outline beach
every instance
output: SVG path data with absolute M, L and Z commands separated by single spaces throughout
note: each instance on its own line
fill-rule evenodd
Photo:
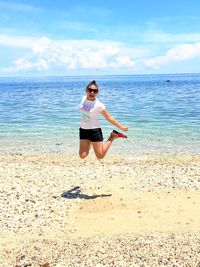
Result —
M 0 154 L 0 177 L 1 181 L 0 198 L 1 225 L 0 250 L 0 266 L 13 266 L 18 267 L 33 266 L 54 267 L 69 266 L 200 266 L 200 211 L 199 207 L 200 197 L 200 155 L 184 155 L 163 157 L 154 155 L 139 157 L 109 154 L 105 159 L 97 161 L 92 151 L 87 160 L 82 160 L 75 154 L 70 155 L 58 153 L 44 154 L 15 153 Z
M 116 140 L 103 160 L 97 160 L 92 149 L 86 160 L 81 160 L 78 155 L 79 141 L 80 114 L 79 105 L 85 93 L 85 87 L 91 80 L 91 76 L 77 77 L 53 77 L 0 78 L 1 97 L 0 106 L 0 261 L 0 267 L 98 267 L 102 266 L 131 267 L 173 266 L 179 267 L 200 266 L 200 142 L 200 110 L 200 74 L 161 75 L 106 75 L 95 77 L 100 89 L 98 97 L 105 105 L 111 115 L 128 128 L 127 139 Z M 105 142 L 114 128 L 100 115 L 100 120 Z

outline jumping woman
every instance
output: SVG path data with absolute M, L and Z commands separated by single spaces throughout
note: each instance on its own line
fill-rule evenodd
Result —
M 80 158 L 84 159 L 88 156 L 90 147 L 92 144 L 97 159 L 103 159 L 110 147 L 113 141 L 118 138 L 127 138 L 127 136 L 115 130 L 112 131 L 107 141 L 103 144 L 103 137 L 102 130 L 98 118 L 99 114 L 102 114 L 106 120 L 124 132 L 128 131 L 128 127 L 122 125 L 112 116 L 109 113 L 102 102 L 97 99 L 97 96 L 99 92 L 99 88 L 96 82 L 93 81 L 87 85 L 86 90 L 86 95 L 82 99 L 80 106 L 81 114 L 81 123 L 79 131 L 80 137 L 80 147 L 79 152 Z

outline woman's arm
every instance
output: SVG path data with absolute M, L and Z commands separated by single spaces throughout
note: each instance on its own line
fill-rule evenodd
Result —
M 105 109 L 101 112 L 101 113 L 107 121 L 108 121 L 115 126 L 123 131 L 128 131 L 128 127 L 126 126 L 121 125 L 114 117 L 110 115 L 108 111 Z

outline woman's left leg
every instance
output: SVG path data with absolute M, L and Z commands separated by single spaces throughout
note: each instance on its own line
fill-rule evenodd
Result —
M 118 139 L 117 134 L 116 134 L 112 132 L 110 136 L 107 141 L 103 144 L 103 142 L 92 142 L 93 147 L 95 154 L 97 158 L 98 159 L 102 159 L 104 158 L 112 143 L 117 137 Z

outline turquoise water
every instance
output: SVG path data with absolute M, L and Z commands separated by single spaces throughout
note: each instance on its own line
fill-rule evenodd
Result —
M 128 136 L 128 140 L 117 140 L 111 149 L 110 153 L 128 153 L 133 155 L 153 153 L 166 154 L 192 153 L 199 154 L 200 148 L 200 74 L 181 74 L 177 75 L 145 75 L 123 76 L 96 76 L 96 80 L 100 87 L 99 99 L 104 103 L 111 114 L 123 124 L 129 126 Z M 95 78 L 94 77 L 55 77 L 33 78 L 0 78 L 0 139 L 0 153 L 41 152 L 56 152 L 77 153 L 78 149 L 79 108 L 78 107 L 85 90 L 86 84 Z M 108 136 L 113 127 L 101 117 L 101 122 L 105 140 Z

